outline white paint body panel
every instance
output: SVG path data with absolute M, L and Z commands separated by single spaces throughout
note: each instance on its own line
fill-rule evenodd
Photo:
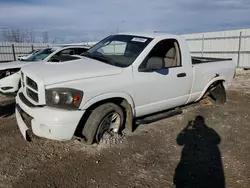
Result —
M 187 103 L 199 100 L 203 95 L 210 85 L 216 81 L 217 80 L 224 80 L 224 87 L 227 89 L 230 84 L 232 83 L 234 75 L 236 68 L 235 64 L 231 61 L 223 61 L 219 62 L 215 62 L 193 65 L 193 67 L 194 83 L 193 81 L 189 102 Z M 216 77 L 215 78 L 216 74 L 220 75 Z
M 20 101 L 20 99 L 17 94 L 16 100 L 17 104 L 19 104 L 22 109 L 23 110 L 29 115 L 34 118 L 31 122 L 32 130 L 34 134 L 40 137 L 49 138 L 47 139 L 66 140 L 70 140 L 72 137 L 74 133 L 76 126 L 74 125 L 78 124 L 81 118 L 85 111 L 84 110 L 78 111 L 74 111 L 56 110 L 52 108 L 47 107 L 41 108 L 33 108 L 31 111 L 30 108 Z M 19 128 L 21 131 L 23 136 L 25 135 L 25 131 L 28 129 L 24 122 L 20 117 L 20 113 L 16 111 L 16 117 Z
M 131 35 L 144 36 L 154 38 L 150 44 L 144 49 L 131 66 L 124 68 L 120 68 L 87 58 L 70 62 L 66 62 L 58 64 L 50 63 L 35 64 L 22 68 L 23 73 L 31 78 L 38 84 L 39 89 L 39 102 L 36 103 L 24 93 L 25 97 L 32 103 L 38 105 L 45 105 L 45 89 L 60 87 L 72 88 L 81 90 L 85 93 L 78 111 L 71 111 L 48 108 L 48 107 L 34 108 L 26 107 L 17 95 L 16 100 L 17 102 L 25 112 L 34 117 L 34 121 L 40 123 L 33 123 L 32 128 L 34 133 L 40 136 L 56 140 L 62 138 L 70 139 L 72 135 L 85 111 L 92 105 L 103 100 L 118 97 L 126 99 L 132 108 L 134 117 L 138 117 L 160 111 L 169 109 L 195 101 L 199 99 L 206 88 L 214 81 L 220 79 L 225 81 L 226 86 L 231 83 L 234 75 L 235 65 L 232 61 L 225 61 L 192 65 L 190 52 L 185 39 L 179 36 L 154 34 L 140 34 L 128 33 Z M 182 66 L 173 68 L 166 69 L 156 72 L 139 72 L 138 67 L 150 51 L 157 43 L 164 39 L 176 39 L 179 43 L 181 52 Z M 55 131 L 53 135 L 46 135 L 36 132 L 43 123 Z M 180 73 L 186 73 L 187 77 L 176 77 Z M 64 133 L 61 129 L 55 129 L 61 124 L 63 124 Z M 47 118 L 44 120 L 45 113 Z M 216 74 L 220 75 L 215 78 Z M 23 88 L 20 88 L 21 93 Z
M 193 77 L 191 64 L 190 53 L 187 46 L 186 42 L 182 37 L 176 36 L 168 36 L 168 38 L 173 38 L 178 40 L 181 51 L 182 67 L 178 67 L 166 69 L 160 71 L 154 72 L 138 72 L 138 68 L 141 63 L 153 47 L 160 41 L 166 38 L 166 36 L 159 36 L 153 41 L 149 45 L 143 52 L 136 61 L 133 65 L 133 72 L 135 87 L 134 86 L 135 96 L 134 100 L 135 102 L 135 109 L 137 117 L 149 114 L 156 112 L 161 111 L 167 108 L 172 108 L 186 103 L 188 99 L 189 95 L 190 88 L 192 87 L 192 81 Z M 188 76 L 178 78 L 177 75 L 179 73 L 186 73 Z

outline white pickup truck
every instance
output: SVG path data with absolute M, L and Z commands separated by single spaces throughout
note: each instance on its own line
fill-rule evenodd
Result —
M 7 99 L 8 98 L 14 95 L 15 96 L 17 91 L 20 87 L 21 81 L 20 71 L 21 67 L 23 67 L 34 63 L 41 62 L 53 61 L 54 62 L 62 62 L 82 58 L 77 56 L 84 52 L 88 50 L 90 48 L 87 46 L 67 46 L 61 47 L 57 46 L 59 47 L 51 47 L 45 48 L 34 54 L 28 57 L 24 60 L 16 61 L 5 63 L 1 63 L 0 66 L 0 94 L 2 94 L 2 98 L 4 95 Z
M 185 39 L 181 36 L 156 33 L 124 33 L 109 36 L 96 44 L 83 54 L 84 58 L 79 60 L 64 62 L 59 64 L 51 62 L 30 65 L 22 68 L 22 86 L 16 97 L 16 117 L 19 129 L 26 140 L 31 140 L 32 136 L 36 136 L 54 140 L 68 140 L 77 137 L 87 144 L 98 143 L 104 134 L 119 133 L 124 127 L 133 130 L 133 122 L 146 123 L 160 115 L 151 115 L 162 111 L 169 110 L 161 114 L 165 117 L 180 111 L 178 107 L 200 100 L 205 96 L 211 96 L 216 103 L 223 105 L 226 101 L 226 90 L 234 78 L 236 69 L 235 63 L 229 59 L 222 59 L 191 57 L 189 49 Z

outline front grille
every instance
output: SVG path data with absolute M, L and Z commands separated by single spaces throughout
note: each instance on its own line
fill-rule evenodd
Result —
M 29 97 L 36 102 L 38 102 L 38 93 L 36 93 L 33 91 L 27 88 L 26 92 Z
M 32 102 L 39 103 L 40 101 L 39 90 L 37 82 L 30 77 L 25 74 L 25 72 L 21 72 L 22 81 L 22 85 L 23 89 L 22 88 L 23 94 L 21 95 L 25 96 L 24 99 L 30 103 Z
M 29 99 L 28 101 L 22 92 L 20 92 L 19 95 L 20 100 L 26 105 L 30 107 L 35 107 L 35 105 L 33 105 L 30 101 L 29 103 Z
M 26 77 L 26 82 L 28 86 L 37 91 L 38 89 L 37 83 L 28 77 Z

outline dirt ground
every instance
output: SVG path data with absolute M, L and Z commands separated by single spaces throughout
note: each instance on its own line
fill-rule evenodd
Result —
M 185 109 L 183 114 L 156 122 L 152 124 L 139 126 L 134 133 L 126 133 L 125 136 L 103 141 L 100 145 L 85 146 L 77 141 L 60 142 L 45 140 L 36 140 L 31 143 L 26 142 L 22 137 L 17 127 L 13 110 L 14 105 L 1 107 L 0 140 L 0 187 L 6 188 L 11 187 L 102 187 L 117 187 L 175 187 L 174 182 L 176 182 L 178 187 L 184 187 L 183 181 L 187 182 L 186 187 L 221 187 L 225 184 L 229 188 L 245 188 L 250 187 L 250 91 L 250 74 L 245 73 L 237 76 L 228 93 L 228 101 L 224 106 L 208 105 L 192 105 Z M 188 122 L 196 119 L 193 124 Z

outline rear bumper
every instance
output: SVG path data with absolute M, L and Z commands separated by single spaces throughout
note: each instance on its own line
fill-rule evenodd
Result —
M 70 111 L 62 110 L 46 107 L 28 107 L 20 98 L 17 94 L 16 101 L 16 118 L 19 129 L 25 139 L 28 140 L 30 135 L 26 135 L 30 131 L 36 136 L 54 140 L 71 140 L 74 135 L 76 129 L 85 111 Z

